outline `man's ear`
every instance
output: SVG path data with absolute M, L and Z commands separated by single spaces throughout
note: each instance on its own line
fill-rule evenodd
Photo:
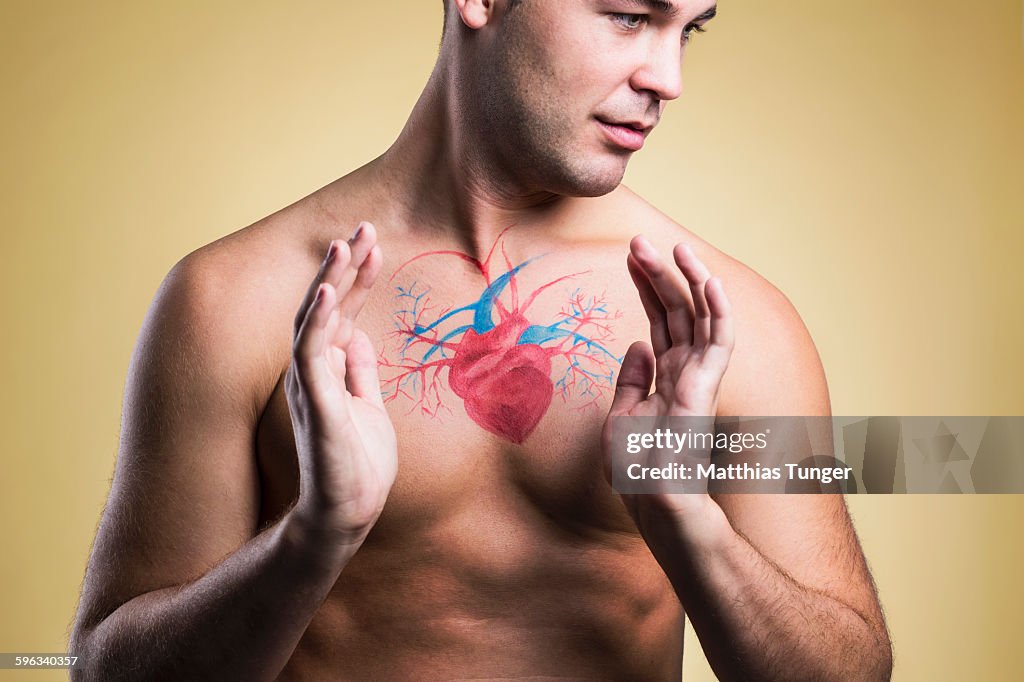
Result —
M 494 10 L 495 0 L 453 0 L 454 5 L 460 16 L 464 24 L 471 29 L 480 29 L 490 21 Z

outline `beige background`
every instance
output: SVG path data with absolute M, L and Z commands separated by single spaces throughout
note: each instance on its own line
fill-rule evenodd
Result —
M 2 106 L 0 183 L 2 335 L 0 413 L 0 651 L 63 651 L 87 552 L 112 471 L 125 369 L 143 314 L 163 275 L 181 255 L 290 203 L 380 153 L 397 134 L 432 65 L 440 24 L 440 3 L 433 0 L 390 2 L 72 2 L 5 0 L 0 8 Z M 752 2 L 725 0 L 707 34 L 697 36 L 686 59 L 686 91 L 630 170 L 627 181 L 665 211 L 767 276 L 792 298 L 816 340 L 828 372 L 835 414 L 1024 414 L 1020 254 L 1024 245 L 1024 54 L 1020 0 L 904 0 Z M 895 636 L 898 680 L 998 679 L 1016 675 L 1024 664 L 1021 565 L 1024 498 L 932 497 L 854 498 L 850 503 Z M 710 679 L 691 631 L 685 670 L 690 679 Z M 0 673 L 4 679 L 60 679 L 40 673 Z

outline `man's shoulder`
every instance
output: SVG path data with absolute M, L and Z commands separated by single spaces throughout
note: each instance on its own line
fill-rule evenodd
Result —
M 203 331 L 217 347 L 233 348 L 241 344 L 250 349 L 273 350 L 273 363 L 283 362 L 282 353 L 289 354 L 294 317 L 332 239 L 348 239 L 359 221 L 354 218 L 367 205 L 368 186 L 357 171 L 343 177 L 247 226 L 225 235 L 183 256 L 171 269 L 160 288 L 154 307 L 171 308 L 182 314 L 178 326 L 190 325 Z
M 318 261 L 318 253 L 327 247 L 318 243 L 318 228 L 331 219 L 319 209 L 315 195 L 311 195 L 248 226 L 219 238 L 183 256 L 169 272 L 163 286 L 173 284 L 176 294 L 183 297 L 190 306 L 200 311 L 212 307 L 221 312 L 223 321 L 245 328 L 245 320 L 256 322 L 262 317 L 279 314 L 282 307 L 293 312 L 299 304 L 301 293 L 311 280 Z
M 166 274 L 154 298 L 143 327 L 143 341 L 157 339 L 172 346 L 191 365 L 238 379 L 243 384 L 273 380 L 282 354 L 289 351 L 293 316 L 316 269 L 315 246 L 295 228 L 301 222 L 300 211 L 290 207 L 257 222 L 213 241 L 183 256 Z
M 755 310 L 747 311 L 752 314 L 761 310 L 769 317 L 779 320 L 780 316 L 790 323 L 794 322 L 795 308 L 783 292 L 764 276 L 734 256 L 722 250 L 696 232 L 682 225 L 639 195 L 625 187 L 620 201 L 623 207 L 623 213 L 629 215 L 629 223 L 635 233 L 643 233 L 662 254 L 669 258 L 672 248 L 680 242 L 688 244 L 714 275 L 722 279 L 733 302 L 740 305 L 754 304 Z
M 628 191 L 622 199 L 629 207 L 629 213 L 660 252 L 669 257 L 673 246 L 681 241 L 690 245 L 712 274 L 721 279 L 732 308 L 735 325 L 736 348 L 723 384 L 721 414 L 815 414 L 829 409 L 828 391 L 820 356 L 804 320 L 789 297 L 764 275 L 660 211 L 641 197 Z

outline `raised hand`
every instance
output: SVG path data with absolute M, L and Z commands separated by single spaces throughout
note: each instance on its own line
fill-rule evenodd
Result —
M 705 416 L 711 422 L 716 414 L 721 383 L 734 347 L 734 328 L 731 307 L 719 279 L 711 276 L 707 268 L 686 245 L 680 244 L 673 249 L 674 267 L 666 263 L 646 238 L 638 236 L 631 241 L 627 265 L 650 323 L 651 344 L 636 342 L 629 348 L 623 361 L 603 437 L 606 471 L 610 471 L 611 421 L 613 417 L 690 417 Z M 711 499 L 705 494 L 685 493 L 667 494 L 623 495 L 624 502 L 645 537 L 655 532 L 651 525 L 668 512 L 670 516 L 707 512 Z
M 734 330 L 731 309 L 720 280 L 713 277 L 688 246 L 679 243 L 672 251 L 676 267 L 668 265 L 644 237 L 636 237 L 631 242 L 627 265 L 650 323 L 651 345 L 639 341 L 632 345 L 624 358 L 611 411 L 612 416 L 712 416 L 716 414 L 720 386 L 734 346 Z M 650 393 L 652 377 L 656 391 Z M 688 288 L 692 301 L 685 295 Z
M 377 356 L 367 334 L 356 326 L 356 319 L 381 268 L 382 260 L 374 226 L 363 222 L 349 242 L 334 240 L 295 317 L 293 359 L 286 376 L 286 390 L 299 459 L 300 493 L 294 512 L 315 535 L 342 546 L 361 543 L 379 516 L 397 473 L 397 450 L 395 432 L 382 401 L 377 368 Z

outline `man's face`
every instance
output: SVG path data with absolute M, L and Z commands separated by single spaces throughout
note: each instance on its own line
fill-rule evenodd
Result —
M 681 61 L 687 38 L 713 14 L 714 0 L 528 0 L 498 16 L 492 30 L 480 37 L 484 61 L 476 66 L 480 93 L 480 123 L 510 177 L 522 178 L 527 185 L 569 196 L 598 196 L 612 191 L 621 181 L 630 156 L 641 147 L 647 134 L 658 122 L 666 103 L 681 94 Z

